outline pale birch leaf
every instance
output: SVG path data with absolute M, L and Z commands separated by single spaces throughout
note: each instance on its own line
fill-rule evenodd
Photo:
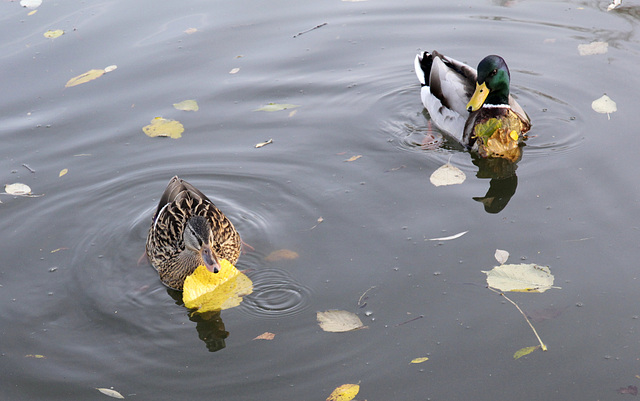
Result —
M 505 263 L 507 260 L 509 256 L 509 252 L 504 250 L 496 249 L 494 256 L 495 258 L 501 265 Z
M 323 312 L 317 312 L 317 320 L 320 326 L 324 331 L 331 332 L 345 332 L 363 328 L 365 327 L 357 315 L 351 312 L 340 310 L 330 310 Z
M 112 389 L 104 388 L 95 388 L 99 391 L 103 394 L 104 394 L 113 398 L 122 399 L 126 398 L 117 391 Z
M 461 170 L 454 166 L 449 163 L 447 163 L 434 171 L 430 177 L 430 181 L 433 185 L 438 186 L 442 186 L 460 184 L 464 182 L 466 178 L 465 173 Z
M 560 288 L 553 286 L 554 277 L 550 272 L 549 267 L 532 264 L 503 264 L 488 271 L 483 271 L 487 276 L 487 282 L 488 286 L 502 291 L 521 292 L 536 292 L 541 293 L 552 288 Z

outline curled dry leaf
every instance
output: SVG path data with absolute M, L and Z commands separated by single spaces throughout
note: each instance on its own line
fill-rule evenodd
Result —
M 266 258 L 265 256 L 265 261 L 272 262 L 284 260 L 290 260 L 297 259 L 300 255 L 296 252 L 291 250 L 285 249 L 282 249 L 271 252 Z
M 430 177 L 430 181 L 433 185 L 438 186 L 454 185 L 463 183 L 465 181 L 466 177 L 465 173 L 461 170 L 454 166 L 449 163 L 447 163 L 434 171 Z
M 359 384 L 345 384 L 336 388 L 325 401 L 349 401 L 353 400 L 358 393 L 360 388 Z
M 324 331 L 331 332 L 344 332 L 351 331 L 363 328 L 366 328 L 356 314 L 342 310 L 330 310 L 323 312 L 317 312 L 317 320 L 320 326 Z
M 112 389 L 104 388 L 95 388 L 99 391 L 103 394 L 104 394 L 113 398 L 122 399 L 126 398 L 117 391 Z

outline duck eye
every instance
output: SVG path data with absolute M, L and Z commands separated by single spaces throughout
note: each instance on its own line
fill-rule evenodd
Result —
M 490 77 L 491 75 L 492 77 L 496 75 L 498 71 L 499 70 L 495 69 L 490 73 Z

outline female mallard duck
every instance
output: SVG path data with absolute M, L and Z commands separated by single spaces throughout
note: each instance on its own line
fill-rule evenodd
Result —
M 487 56 L 479 63 L 477 71 L 465 64 L 435 52 L 430 53 L 426 52 L 417 55 L 415 59 L 415 71 L 422 85 L 421 94 L 422 101 L 432 120 L 438 127 L 454 137 L 469 149 L 476 150 L 483 157 L 500 157 L 515 161 L 520 158 L 520 144 L 531 125 L 530 119 L 524 110 L 509 94 L 510 80 L 509 70 L 503 58 L 496 55 Z
M 185 278 L 192 273 L 200 265 L 206 266 L 208 270 L 217 273 L 219 269 L 218 259 L 226 259 L 234 265 L 240 255 L 241 247 L 241 238 L 231 222 L 203 193 L 187 182 L 174 176 L 170 181 L 161 198 L 147 237 L 146 252 L 153 267 L 158 271 L 161 281 L 168 287 L 182 291 Z

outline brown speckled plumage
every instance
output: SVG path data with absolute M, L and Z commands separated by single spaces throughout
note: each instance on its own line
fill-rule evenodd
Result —
M 185 278 L 192 273 L 200 265 L 204 264 L 202 257 L 199 253 L 185 249 L 184 231 L 190 218 L 194 216 L 201 216 L 205 218 L 211 230 L 211 248 L 217 259 L 226 259 L 235 265 L 241 251 L 241 239 L 233 225 L 223 213 L 199 190 L 187 182 L 174 176 L 170 181 L 160 200 L 149 231 L 146 244 L 146 252 L 152 265 L 158 271 L 161 281 L 168 287 L 178 290 L 182 290 Z

